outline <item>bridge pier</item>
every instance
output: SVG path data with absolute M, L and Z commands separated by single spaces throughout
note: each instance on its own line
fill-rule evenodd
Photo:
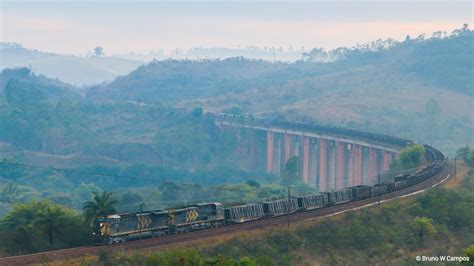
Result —
M 383 164 L 382 171 L 388 171 L 390 167 L 390 161 L 391 163 L 392 155 L 387 151 L 383 151 Z
M 309 183 L 311 184 L 318 185 L 317 181 L 318 175 L 318 161 L 319 159 L 318 154 L 318 150 L 317 139 L 315 138 L 310 138 L 310 148 L 309 146 L 310 152 L 309 151 L 310 161 L 310 167 L 309 172 L 310 178 Z
M 321 139 L 319 141 L 319 188 L 321 192 L 323 192 L 327 190 L 327 140 Z
M 309 164 L 310 160 L 309 155 L 309 139 L 307 136 L 303 136 L 303 153 L 302 157 L 303 177 L 303 182 L 305 183 L 309 183 Z
M 336 166 L 335 163 L 336 160 L 335 155 L 335 144 L 334 140 L 329 142 L 328 157 L 329 170 L 328 173 L 329 177 L 328 179 L 329 189 L 332 190 L 336 189 L 335 167 Z
M 250 169 L 254 169 L 258 168 L 258 151 L 257 140 L 256 131 L 254 130 L 249 130 L 248 135 L 248 164 Z
M 289 134 L 288 133 L 284 133 L 284 142 L 285 162 L 284 160 L 285 164 L 290 158 L 291 152 L 291 138 Z
M 344 143 L 343 143 L 339 141 L 336 144 L 337 150 L 336 171 L 336 181 L 335 188 L 338 190 L 344 188 L 344 181 L 345 177 L 344 173 L 345 163 L 344 155 L 345 151 Z
M 274 141 L 273 143 L 274 137 L 274 133 L 271 131 L 267 131 L 267 153 L 266 160 L 267 158 L 266 168 L 266 172 L 268 173 L 272 173 L 273 171 L 273 164 L 274 146 Z
M 275 148 L 274 158 L 273 173 L 281 174 L 282 172 L 282 152 L 283 154 L 282 147 L 282 143 L 283 139 L 282 138 L 282 134 L 278 133 L 274 133 L 274 150 Z
M 291 155 L 292 157 L 295 156 L 299 158 L 300 158 L 300 143 L 299 136 L 293 136 L 291 139 Z
M 362 174 L 363 165 L 362 164 L 362 149 L 360 145 L 355 144 L 353 150 L 353 154 L 354 174 L 354 185 L 359 185 L 361 184 Z
M 346 187 L 353 186 L 354 186 L 355 182 L 354 181 L 354 158 L 353 160 L 354 155 L 353 151 L 354 145 L 350 144 L 348 144 L 348 148 L 346 151 L 346 159 L 345 161 L 347 166 L 346 171 L 347 180 Z
M 374 183 L 376 175 L 377 175 L 377 150 L 371 147 L 369 147 L 369 176 L 368 174 L 369 184 L 370 184 Z

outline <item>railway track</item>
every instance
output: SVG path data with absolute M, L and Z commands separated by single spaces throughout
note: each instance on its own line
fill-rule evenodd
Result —
M 0 265 L 27 265 L 78 258 L 86 254 L 97 254 L 102 251 L 117 251 L 142 250 L 167 247 L 199 240 L 203 240 L 222 235 L 235 233 L 241 231 L 249 231 L 264 228 L 282 226 L 286 226 L 289 218 L 290 223 L 295 223 L 313 219 L 336 215 L 345 212 L 375 205 L 378 201 L 383 202 L 420 193 L 430 188 L 440 184 L 449 178 L 448 171 L 449 168 L 447 164 L 443 171 L 436 176 L 413 186 L 387 194 L 382 195 L 378 198 L 376 197 L 329 207 L 304 212 L 294 213 L 288 216 L 284 216 L 222 227 L 180 234 L 123 243 L 105 246 L 93 246 L 72 248 L 32 254 L 0 258 Z

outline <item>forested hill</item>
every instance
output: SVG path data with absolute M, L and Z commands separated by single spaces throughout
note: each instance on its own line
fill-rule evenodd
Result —
M 88 98 L 99 101 L 121 101 L 126 100 L 143 101 L 149 103 L 154 103 L 158 101 L 171 101 L 211 96 L 228 92 L 238 92 L 275 83 L 274 75 L 288 68 L 287 63 L 273 63 L 261 60 L 252 60 L 241 58 L 232 58 L 221 60 L 186 61 L 178 60 L 156 61 L 140 67 L 128 75 L 120 77 L 111 83 L 90 89 L 87 94 Z
M 81 99 L 80 95 L 76 92 L 76 88 L 68 84 L 62 82 L 56 79 L 51 79 L 44 76 L 32 73 L 30 69 L 26 68 L 18 68 L 14 69 L 4 69 L 0 74 L 0 93 L 8 88 L 11 90 L 23 90 L 24 101 L 29 99 L 28 94 L 38 92 L 47 99 L 54 101 L 61 99 L 67 99 L 71 100 L 76 99 Z M 20 95 L 23 93 L 15 92 L 16 94 Z
M 330 75 L 349 74 L 365 69 L 375 67 L 379 76 L 391 76 L 398 75 L 408 83 L 414 80 L 427 85 L 465 94 L 472 95 L 473 57 L 473 33 L 466 28 L 453 31 L 453 35 L 442 37 L 438 33 L 431 38 L 407 39 L 401 43 L 391 40 L 374 42 L 372 44 L 355 48 L 340 48 L 327 52 L 316 49 L 305 55 L 304 59 L 295 63 L 277 63 L 239 58 L 220 60 L 189 61 L 183 60 L 156 61 L 141 67 L 127 75 L 118 78 L 111 83 L 93 88 L 88 92 L 88 97 L 97 101 L 124 100 L 144 101 L 148 103 L 190 99 L 232 93 L 239 93 L 255 89 L 263 89 L 271 87 L 280 87 L 290 82 L 309 82 L 314 78 Z M 381 80 L 376 85 L 382 90 L 390 86 Z M 357 74 L 356 79 L 372 78 L 363 72 Z M 323 57 L 328 57 L 330 62 L 324 63 Z M 319 89 L 316 87 L 307 89 Z

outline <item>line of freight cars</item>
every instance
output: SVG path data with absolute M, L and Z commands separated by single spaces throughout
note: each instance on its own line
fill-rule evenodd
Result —
M 212 203 L 198 204 L 177 209 L 160 210 L 112 215 L 105 217 L 96 220 L 94 234 L 98 244 L 110 244 L 124 242 L 140 238 L 156 237 L 165 235 L 185 233 L 191 231 L 211 228 L 280 216 L 291 213 L 317 209 L 378 196 L 414 185 L 436 175 L 442 171 L 445 163 L 444 156 L 440 153 L 433 154 L 434 160 L 430 165 L 415 173 L 396 176 L 393 182 L 386 182 L 372 186 L 361 185 L 344 189 L 340 191 L 326 192 L 287 199 L 282 199 L 260 203 L 241 205 L 224 208 L 221 203 Z

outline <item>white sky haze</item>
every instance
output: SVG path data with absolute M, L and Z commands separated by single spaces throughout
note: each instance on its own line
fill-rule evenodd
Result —
M 402 39 L 408 34 L 415 36 L 440 30 L 449 32 L 465 23 L 471 24 L 473 11 L 472 2 L 430 2 L 426 1 L 376 2 L 348 1 L 323 2 L 317 1 L 313 2 L 303 1 L 290 2 L 210 1 L 205 2 L 193 1 L 160 2 L 146 1 L 142 2 L 130 1 L 7 1 L 1 0 L 1 21 L 0 41 L 21 43 L 26 47 L 55 53 L 84 54 L 96 46 L 104 47 L 105 52 L 110 54 L 134 52 L 141 53 L 162 49 L 169 50 L 176 48 L 187 49 L 194 47 L 227 47 L 234 48 L 251 45 L 260 46 L 307 48 L 320 47 L 329 49 L 341 46 L 349 46 L 382 38 Z

